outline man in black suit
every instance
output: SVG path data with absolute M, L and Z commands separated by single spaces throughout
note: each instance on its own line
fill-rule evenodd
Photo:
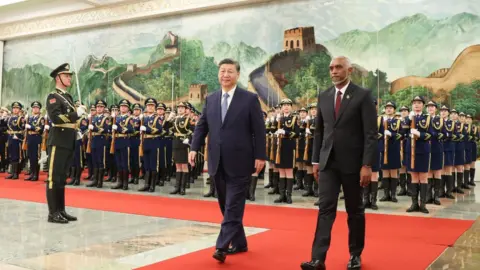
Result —
M 237 81 L 240 75 L 240 67 L 238 63 L 230 59 L 224 59 L 219 64 L 219 72 L 218 76 L 222 89 L 211 94 L 206 99 L 201 117 L 196 125 L 189 155 L 189 163 L 194 166 L 196 155 L 208 134 L 209 138 L 208 149 L 208 172 L 213 179 L 217 191 L 220 208 L 224 218 L 221 225 L 221 229 L 216 244 L 216 250 L 213 257 L 223 263 L 227 254 L 234 254 L 247 251 L 247 242 L 243 225 L 243 218 L 245 206 L 245 194 L 250 182 L 250 177 L 253 172 L 259 173 L 265 165 L 266 155 L 265 126 L 263 120 L 263 115 L 257 95 L 237 87 Z
M 365 228 L 365 220 L 364 209 L 362 205 L 362 187 L 368 185 L 372 173 L 371 168 L 374 159 L 376 147 L 376 111 L 371 92 L 352 83 L 349 78 L 353 69 L 348 57 L 335 57 L 330 64 L 330 75 L 334 86 L 323 92 L 318 96 L 317 111 L 317 116 L 312 159 L 313 169 L 317 178 L 319 173 L 319 211 L 312 251 L 312 260 L 301 264 L 302 270 L 319 269 L 325 269 L 325 261 L 331 238 L 331 231 L 336 215 L 338 197 L 341 185 L 344 193 L 346 210 L 348 217 L 350 259 L 347 266 L 348 269 L 361 269 L 361 254 L 364 248 Z

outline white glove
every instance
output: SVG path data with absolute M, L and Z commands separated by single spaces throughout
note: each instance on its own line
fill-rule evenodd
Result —
M 89 130 L 93 130 L 94 128 L 94 127 L 91 123 L 88 127 Z
M 141 131 L 145 132 L 146 131 L 146 127 L 145 126 L 141 126 L 140 128 L 140 132 Z
M 306 134 L 312 135 L 310 134 L 312 134 L 309 128 L 306 128 L 306 132 L 305 130 Z
M 391 137 L 392 135 L 390 131 L 389 130 L 385 130 L 384 132 L 385 136 Z
M 410 130 L 411 134 L 413 134 L 418 137 L 420 137 L 420 132 L 416 129 L 412 129 Z
M 87 117 L 90 118 L 93 116 L 89 113 Z
M 415 113 L 412 111 L 410 111 L 409 116 L 409 118 L 411 118 L 415 116 Z
M 113 130 L 117 130 L 118 128 L 119 127 L 115 124 L 111 126 L 113 127 L 112 128 Z
M 277 114 L 276 119 L 278 121 L 280 121 L 281 117 L 281 115 L 279 114 Z
M 77 116 L 79 117 L 85 114 L 86 112 L 86 110 L 84 106 L 79 106 L 78 108 L 77 106 L 76 113 L 77 111 Z
M 44 128 L 45 130 L 49 130 L 50 126 L 49 125 L 45 125 Z
M 189 139 L 187 138 L 183 140 L 183 144 L 184 144 L 188 145 L 189 143 Z
M 30 129 L 31 127 L 31 125 L 27 124 L 25 126 L 26 129 Z
M 175 117 L 175 113 L 172 112 L 172 114 L 171 112 L 167 120 L 168 121 L 174 120 L 172 119 Z
M 116 116 L 116 112 L 112 112 L 111 114 L 112 118 Z
M 282 135 L 286 134 L 285 133 L 285 130 L 283 129 L 278 129 L 276 132 L 277 135 L 281 134 Z
M 275 121 L 275 117 L 273 116 L 271 116 L 270 119 L 271 122 L 274 122 Z
M 16 133 L 13 137 L 13 139 L 17 140 L 18 138 L 16 135 Z
M 308 121 L 312 118 L 308 115 L 306 117 L 307 122 Z

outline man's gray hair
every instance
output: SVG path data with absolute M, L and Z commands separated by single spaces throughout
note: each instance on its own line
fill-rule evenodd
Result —
M 345 61 L 345 62 L 347 66 L 347 68 L 353 67 L 352 66 L 352 64 L 349 58 L 345 56 L 337 56 L 333 58 L 332 61 L 336 59 L 339 59 Z

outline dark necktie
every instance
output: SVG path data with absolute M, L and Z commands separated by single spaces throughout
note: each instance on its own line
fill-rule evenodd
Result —
M 342 93 L 341 91 L 337 91 L 337 94 L 335 104 L 335 119 L 337 119 L 339 111 L 341 104 L 341 99 L 342 101 L 341 95 L 342 97 Z

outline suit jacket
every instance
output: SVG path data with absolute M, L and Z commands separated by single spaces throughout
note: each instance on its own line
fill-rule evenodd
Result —
M 199 119 L 196 126 L 191 147 L 191 151 L 199 151 L 207 135 L 209 136 L 208 145 L 208 171 L 211 176 L 216 174 L 221 160 L 223 168 L 229 176 L 250 176 L 254 171 L 254 165 L 255 159 L 266 160 L 266 148 L 265 127 L 263 115 L 257 95 L 237 87 L 235 91 L 223 123 L 221 119 L 221 107 L 222 91 L 217 91 L 207 96 L 201 117 Z
M 373 165 L 377 144 L 376 136 L 377 130 L 376 111 L 371 91 L 361 88 L 351 82 L 344 93 L 338 116 L 335 120 L 334 111 L 335 95 L 336 91 L 334 86 L 330 88 L 319 95 L 317 105 L 317 117 L 316 128 L 314 134 L 314 141 L 312 163 L 319 163 L 320 170 L 324 170 L 330 158 L 342 165 L 342 172 L 347 173 L 358 173 L 363 165 Z

